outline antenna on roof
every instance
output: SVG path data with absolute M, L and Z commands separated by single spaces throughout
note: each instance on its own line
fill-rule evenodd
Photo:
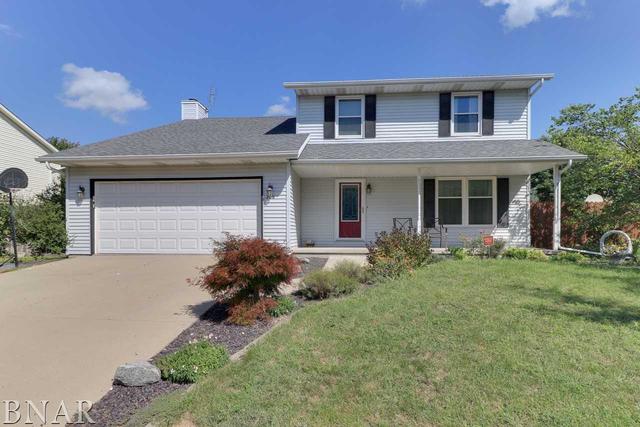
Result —
M 211 112 L 213 108 L 215 102 L 215 98 L 216 92 L 215 87 L 212 85 L 211 85 L 209 90 L 208 99 L 208 104 L 207 106 L 209 111 Z

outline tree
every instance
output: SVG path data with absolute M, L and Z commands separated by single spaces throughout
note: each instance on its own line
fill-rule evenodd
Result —
M 80 145 L 78 142 L 73 142 L 61 137 L 51 136 L 53 137 L 48 138 L 48 142 L 60 151 L 61 151 L 77 147 Z
M 63 213 L 63 218 L 64 220 L 65 206 L 65 200 L 66 196 L 65 192 L 66 186 L 64 174 L 58 174 L 58 178 L 41 193 L 36 196 L 41 202 L 51 202 L 59 206 Z M 64 138 L 52 136 L 53 137 L 48 138 L 48 142 L 56 148 L 61 151 L 77 147 L 81 144 L 70 141 Z
M 557 145 L 588 155 L 589 159 L 575 164 L 563 177 L 562 186 L 562 197 L 564 206 L 568 213 L 567 226 L 579 235 L 586 235 L 590 241 L 597 240 L 606 230 L 617 229 L 640 222 L 640 88 L 631 96 L 622 98 L 611 107 L 598 109 L 592 104 L 582 104 L 572 105 L 560 111 L 560 116 L 553 118 L 546 139 Z M 533 176 L 534 194 L 540 201 L 552 198 L 552 175 L 548 170 Z M 585 198 L 593 193 L 601 195 L 606 201 L 601 210 L 585 210 Z

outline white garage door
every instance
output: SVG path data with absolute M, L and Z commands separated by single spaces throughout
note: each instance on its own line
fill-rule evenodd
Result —
M 95 182 L 95 241 L 97 253 L 182 253 L 186 254 L 211 253 L 213 239 L 221 239 L 224 232 L 254 236 L 259 234 L 260 200 L 260 180 L 200 180 L 196 181 L 133 181 Z

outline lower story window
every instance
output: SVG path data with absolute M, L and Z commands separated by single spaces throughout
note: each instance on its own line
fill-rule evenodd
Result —
M 463 224 L 462 214 L 463 210 L 462 207 L 463 203 L 462 182 L 461 180 L 440 180 L 438 183 L 438 217 L 440 224 L 457 225 Z
M 492 194 L 493 180 L 468 180 L 468 223 L 471 225 L 484 225 L 493 223 L 493 198 Z
M 437 187 L 438 215 L 439 223 L 445 225 L 492 225 L 494 221 L 494 179 L 471 179 L 464 178 L 460 179 L 439 179 Z

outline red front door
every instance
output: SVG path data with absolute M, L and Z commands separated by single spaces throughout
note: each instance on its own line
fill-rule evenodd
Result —
M 339 238 L 361 238 L 361 226 L 362 222 L 361 217 L 361 183 L 353 183 L 345 182 L 339 184 Z

